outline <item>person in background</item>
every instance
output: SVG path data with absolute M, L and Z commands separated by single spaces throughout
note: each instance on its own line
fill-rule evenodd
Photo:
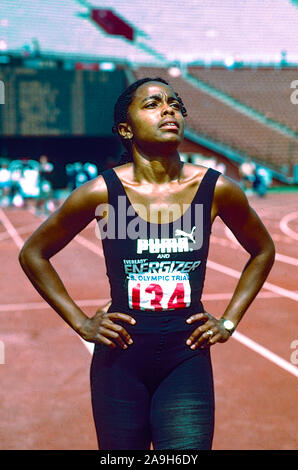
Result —
M 50 162 L 47 156 L 43 154 L 39 158 L 39 175 L 38 180 L 39 194 L 36 203 L 36 215 L 44 214 L 48 214 L 54 210 L 55 206 L 53 200 L 53 187 L 51 181 L 54 169 L 54 165 Z
M 268 188 L 272 182 L 272 178 L 270 172 L 265 168 L 260 166 L 255 168 L 253 175 L 253 180 L 252 185 L 253 189 L 259 197 L 265 197 L 267 193 Z
M 98 176 L 98 170 L 96 165 L 89 162 L 87 162 L 83 164 L 80 162 L 76 162 L 75 165 L 75 188 L 77 188 L 88 181 L 89 181 Z
M 7 207 L 9 206 L 11 202 L 10 198 L 11 186 L 11 173 L 9 169 L 9 166 L 7 162 L 2 162 L 0 168 L 0 206 L 3 207 Z
M 240 183 L 244 190 L 247 190 L 252 188 L 256 166 L 254 162 L 250 160 L 246 160 L 240 164 L 239 169 L 239 174 L 241 179 Z

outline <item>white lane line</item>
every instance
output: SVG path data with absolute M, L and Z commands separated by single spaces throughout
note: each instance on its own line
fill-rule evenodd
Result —
M 77 242 L 94 253 L 102 257 L 104 256 L 102 248 L 101 248 L 99 243 L 97 244 L 94 243 L 88 240 L 84 237 L 82 235 L 78 235 L 73 239 Z
M 296 366 L 285 360 L 271 351 L 237 331 L 234 331 L 232 338 L 233 338 L 247 347 L 252 350 L 259 354 L 273 363 L 278 366 L 295 376 L 298 377 L 298 369 Z
M 289 228 L 288 223 L 289 225 L 289 222 L 297 218 L 298 218 L 298 212 L 291 212 L 282 218 L 279 225 L 280 226 L 280 230 L 285 234 L 295 240 L 298 241 L 298 233 Z
M 214 293 L 212 294 L 203 294 L 202 297 L 202 302 L 207 301 L 226 300 L 230 300 L 232 297 L 233 293 Z M 277 298 L 281 296 L 280 295 L 276 293 L 270 292 L 259 292 L 257 298 L 260 299 L 260 298 L 265 299 Z
M 18 303 L 0 304 L 0 312 L 30 311 L 37 310 L 52 309 L 52 307 L 45 301 L 36 302 Z M 73 300 L 77 305 L 81 307 L 94 307 L 98 308 L 101 306 L 106 304 L 111 298 L 99 298 L 95 299 Z M 220 293 L 204 294 L 202 298 L 203 302 L 207 301 L 230 300 L 233 294 L 231 291 L 230 293 Z M 261 292 L 258 294 L 258 298 L 269 299 L 273 298 L 280 297 L 280 295 L 269 292 Z
M 8 304 L 4 304 L 0 305 L 0 312 L 26 311 L 46 309 L 53 309 L 47 302 L 40 302 L 16 303 Z M 98 308 L 101 306 L 106 304 L 110 299 L 97 299 L 75 300 L 76 304 L 81 307 L 94 307 Z
M 19 249 L 21 249 L 24 243 L 24 242 L 17 231 L 1 208 L 0 211 L 0 220 L 10 236 L 13 240 Z M 103 253 L 100 246 L 94 244 L 94 243 L 90 242 L 80 235 L 77 235 L 75 238 L 76 241 L 90 250 L 103 257 Z M 86 342 L 85 340 L 78 335 L 78 336 L 88 350 L 90 354 L 93 354 L 94 344 Z
M 87 349 L 91 355 L 93 355 L 95 344 L 93 343 L 88 342 L 84 340 L 81 336 L 77 335 L 79 336 L 79 338 Z
M 31 232 L 39 226 L 35 223 L 33 224 L 29 224 L 25 226 L 19 227 L 18 228 L 18 234 L 20 235 L 26 233 Z M 8 239 L 11 237 L 9 233 L 7 231 L 0 234 L 0 242 L 4 240 Z
M 290 264 L 294 266 L 298 266 L 298 259 L 285 255 L 278 253 L 276 253 L 275 258 L 277 261 L 282 262 L 288 264 Z
M 10 221 L 2 209 L 0 209 L 0 220 L 7 231 L 19 249 L 21 249 L 24 243 L 24 242 L 20 236 L 19 235 L 17 231 L 11 223 Z
M 271 283 L 267 282 L 265 282 L 262 287 L 272 292 L 281 296 L 286 297 L 295 301 L 298 301 L 298 293 L 289 290 L 275 285 Z M 242 273 L 238 271 L 223 265 L 217 263 L 210 260 L 208 260 L 207 263 L 207 267 L 222 273 L 230 276 L 234 278 L 239 279 Z
M 281 262 L 295 266 L 298 266 L 298 259 L 285 255 L 278 253 L 276 253 L 275 258 L 275 260 Z M 225 232 L 228 239 L 233 242 L 234 246 L 229 245 L 232 248 L 241 248 L 241 246 L 237 240 L 236 238 L 228 227 L 225 227 Z M 215 238 L 215 243 L 217 242 L 216 238 L 224 242 L 224 239 L 221 239 L 218 237 Z M 298 238 L 298 233 L 297 236 Z
M 232 337 L 256 352 L 290 373 L 297 376 L 297 368 L 278 356 L 252 340 L 241 333 L 235 331 Z M 211 261 L 207 261 L 207 266 L 215 270 L 239 279 L 241 273 L 235 270 Z M 283 295 L 294 300 L 298 300 L 298 294 L 295 293 L 286 289 L 280 288 L 269 283 L 265 283 L 264 287 L 279 295 Z M 98 249 L 98 245 L 88 241 L 83 236 L 79 236 L 80 241 L 87 248 L 101 256 L 103 254 Z M 93 354 L 94 344 L 85 341 L 78 335 L 80 339 L 91 354 Z M 9 232 L 19 235 L 6 217 L 13 230 Z
M 298 376 L 298 369 L 292 364 L 283 359 L 277 355 L 239 332 L 235 331 L 232 337 L 237 341 L 243 344 L 250 349 L 254 351 L 293 375 Z M 298 301 L 298 293 L 293 292 L 286 289 L 281 288 L 270 283 L 266 282 L 263 287 L 271 291 L 276 296 L 284 296 Z M 241 273 L 235 270 L 211 261 L 207 261 L 207 266 L 223 273 L 239 279 Z M 98 250 L 98 245 L 88 241 L 84 237 L 80 236 L 80 241 L 82 245 L 103 257 L 103 252 Z M 91 354 L 93 354 L 94 344 L 87 342 L 80 337 L 85 346 Z M 218 300 L 217 294 L 209 294 L 209 300 L 217 298 Z M 229 299 L 231 298 L 231 294 L 218 294 Z M 208 298 L 207 293 L 204 297 L 206 301 Z M 261 294 L 260 292 L 257 297 L 260 298 Z M 85 243 L 86 240 L 89 243 Z
M 235 331 L 232 338 L 236 340 L 285 370 L 298 377 L 298 368 L 281 358 L 271 351 L 264 347 L 237 331 Z M 1 312 L 29 310 L 52 309 L 46 302 L 33 302 L 31 303 L 10 304 L 0 305 L 0 310 Z M 82 307 L 91 306 L 98 307 L 107 303 L 110 299 L 89 299 L 85 300 L 76 300 L 75 302 Z M 94 348 L 94 344 L 84 340 L 79 336 L 80 339 L 91 355 L 93 354 Z M 215 300 L 215 296 L 223 298 L 222 294 L 209 294 L 212 296 L 212 300 Z M 232 294 L 228 293 L 224 295 L 225 298 L 231 298 Z M 204 296 L 208 298 L 208 295 Z

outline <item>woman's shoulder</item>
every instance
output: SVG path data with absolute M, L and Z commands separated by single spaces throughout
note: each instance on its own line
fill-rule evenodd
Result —
M 202 165 L 194 164 L 195 163 L 184 162 L 183 165 L 183 170 L 185 177 L 185 179 L 194 179 L 201 180 L 204 176 L 208 170 L 208 167 Z
M 134 179 L 134 165 L 132 162 L 128 162 L 114 167 L 113 168 L 118 178 L 124 186 L 129 185 L 127 186 L 136 185 L 136 183 Z
M 238 182 L 229 177 L 211 166 L 207 166 L 199 164 L 196 164 L 188 162 L 184 162 L 184 173 L 187 178 L 202 179 L 208 171 L 212 171 L 217 172 L 218 176 L 216 183 L 216 190 L 221 193 L 223 192 L 230 191 L 234 192 L 235 189 L 242 191 L 242 190 Z
M 106 183 L 102 175 L 100 173 L 98 176 L 88 181 L 81 185 L 71 192 L 67 199 L 68 203 L 75 207 L 86 206 L 92 207 L 97 205 L 101 203 L 107 202 L 107 198 L 108 196 Z
M 241 187 L 239 182 L 221 173 L 217 180 L 214 192 L 214 204 L 220 209 L 225 211 L 227 210 L 231 210 L 236 212 L 240 210 L 245 209 L 246 210 L 249 204 L 245 193 Z
M 216 182 L 216 186 L 222 186 L 228 183 L 224 175 L 211 167 L 206 166 L 197 164 L 190 163 L 186 162 L 185 164 L 184 162 L 184 171 L 185 179 L 188 180 L 192 180 L 198 182 L 196 183 L 200 183 L 208 171 L 213 171 L 217 173 L 219 175 Z

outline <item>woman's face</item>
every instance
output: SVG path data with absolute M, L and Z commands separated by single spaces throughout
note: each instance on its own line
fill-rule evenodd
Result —
M 172 88 L 163 83 L 152 81 L 141 85 L 136 91 L 133 100 L 128 109 L 127 128 L 133 143 L 139 148 L 143 148 L 148 149 L 156 147 L 156 144 L 167 144 L 176 149 L 183 139 L 184 131 L 184 119 L 181 110 L 181 106 Z

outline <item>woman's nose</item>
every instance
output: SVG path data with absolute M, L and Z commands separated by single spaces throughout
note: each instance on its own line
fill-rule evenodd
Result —
M 170 104 L 166 103 L 165 102 L 162 108 L 162 114 L 175 114 L 175 110 L 174 109 Z

